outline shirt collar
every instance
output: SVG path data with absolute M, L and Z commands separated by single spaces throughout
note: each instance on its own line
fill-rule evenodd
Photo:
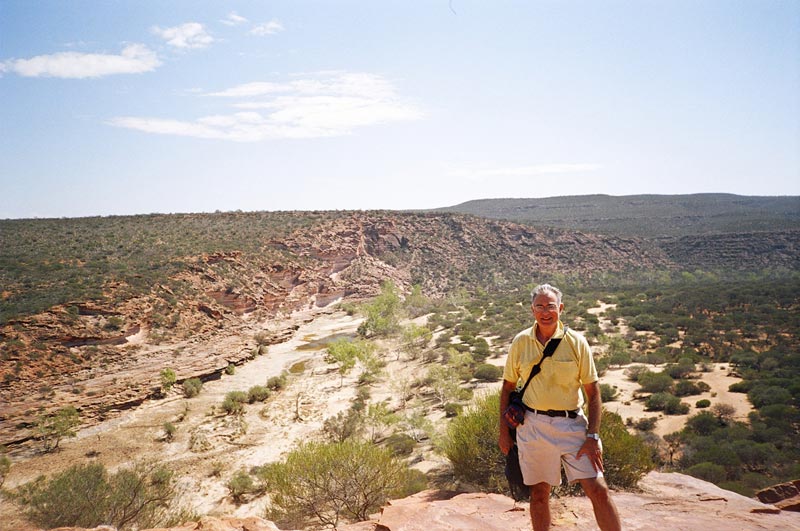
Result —
M 565 333 L 565 329 L 563 323 L 559 320 L 557 324 L 557 329 L 553 335 L 550 339 L 557 338 L 563 338 Z M 536 332 L 538 327 L 538 322 L 534 322 L 534 326 L 531 329 L 531 335 L 534 340 L 538 341 L 536 336 Z

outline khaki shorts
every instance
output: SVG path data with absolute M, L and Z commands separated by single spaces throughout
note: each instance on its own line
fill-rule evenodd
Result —
M 564 417 L 551 417 L 526 410 L 524 423 L 517 428 L 516 438 L 519 449 L 521 471 L 526 485 L 533 485 L 544 482 L 554 486 L 561 484 L 561 474 L 560 470 L 562 463 L 568 480 L 571 484 L 580 479 L 603 477 L 602 472 L 596 470 L 588 457 L 584 455 L 579 459 L 575 457 L 586 439 L 588 421 L 581 411 L 575 419 Z

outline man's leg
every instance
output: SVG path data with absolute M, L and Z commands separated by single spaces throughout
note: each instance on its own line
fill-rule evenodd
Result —
M 531 486 L 530 489 L 531 496 L 530 503 L 530 512 L 533 529 L 535 531 L 549 531 L 551 523 L 551 518 L 549 502 L 551 487 L 548 483 L 541 482 Z
M 584 491 L 591 501 L 594 511 L 596 520 L 599 527 L 602 531 L 617 531 L 621 530 L 621 525 L 619 515 L 616 507 L 609 494 L 609 490 L 603 478 L 579 479 L 579 481 Z

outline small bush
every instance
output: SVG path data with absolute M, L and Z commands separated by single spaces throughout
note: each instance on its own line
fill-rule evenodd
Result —
M 254 491 L 254 481 L 252 476 L 245 470 L 240 470 L 228 481 L 227 486 L 229 492 L 235 503 L 239 504 L 243 502 L 244 496 Z
M 131 468 L 123 468 L 111 476 L 102 464 L 94 463 L 86 465 L 76 465 L 48 480 L 44 476 L 17 489 L 17 498 L 22 504 L 28 518 L 37 525 L 47 529 L 58 527 L 94 527 L 105 524 L 114 526 L 121 530 L 173 525 L 185 515 L 178 513 L 174 504 L 177 496 L 172 472 L 161 465 L 140 463 Z
M 165 368 L 160 372 L 161 388 L 163 394 L 170 391 L 176 382 L 177 378 L 176 374 L 174 370 L 170 368 Z
M 265 386 L 261 386 L 257 385 L 252 387 L 248 391 L 248 403 L 262 402 L 268 399 L 270 395 L 270 390 Z
M 484 381 L 497 381 L 502 377 L 503 373 L 503 368 L 495 365 L 489 364 L 480 364 L 475 370 L 473 375 L 476 379 Z
M 616 400 L 618 393 L 617 389 L 608 384 L 600 384 L 601 400 L 604 403 Z
M 448 403 L 444 405 L 445 417 L 450 418 L 455 417 L 459 415 L 463 412 L 463 407 L 461 404 L 453 403 Z
M 199 394 L 201 390 L 203 385 L 202 381 L 198 378 L 191 378 L 183 381 L 183 389 L 185 397 L 189 398 L 193 398 Z
M 221 406 L 226 414 L 241 414 L 244 410 L 244 405 L 248 400 L 248 395 L 242 391 L 232 391 L 227 393 L 225 398 Z
M 377 447 L 370 443 L 349 440 L 341 443 L 307 443 L 288 454 L 284 462 L 270 464 L 260 468 L 257 474 L 270 494 L 271 506 L 267 509 L 266 517 L 281 527 L 305 527 L 311 524 L 335 527 L 344 519 L 363 521 L 389 499 L 408 495 L 420 486 L 419 476 L 411 473 L 405 464 L 393 457 L 389 450 Z
M 396 433 L 387 438 L 385 442 L 386 446 L 390 449 L 393 455 L 397 457 L 405 457 L 411 454 L 417 442 L 409 435 L 402 433 Z
M 646 418 L 642 418 L 633 423 L 633 427 L 638 430 L 648 432 L 653 430 L 657 422 L 657 417 L 648 417 Z
M 45 451 L 48 452 L 57 449 L 62 438 L 76 436 L 76 430 L 80 423 L 79 414 L 77 410 L 72 406 L 67 406 L 50 415 L 44 415 L 40 417 L 36 425 L 36 430 L 40 439 L 43 441 Z
M 701 399 L 696 402 L 695 406 L 698 408 L 706 408 L 710 407 L 711 403 L 710 400 L 706 399 Z
M 172 441 L 177 430 L 174 424 L 170 422 L 166 422 L 163 424 L 164 438 L 167 441 Z
M 266 386 L 272 391 L 279 391 L 285 388 L 287 379 L 285 374 L 269 378 L 267 381 Z
M 507 492 L 507 483 L 504 473 L 505 459 L 498 447 L 497 436 L 499 429 L 499 392 L 480 396 L 474 404 L 450 423 L 442 445 L 442 450 L 453 466 L 453 471 L 456 479 L 481 487 L 490 492 Z
M 229 363 L 226 368 L 225 370 L 226 374 L 231 375 L 235 374 L 236 367 L 235 364 L 231 363 Z

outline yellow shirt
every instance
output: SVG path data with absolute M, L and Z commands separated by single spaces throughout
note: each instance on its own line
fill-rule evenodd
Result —
M 563 324 L 559 321 L 558 326 L 553 338 L 559 337 L 563 338 L 552 356 L 544 360 L 541 366 L 541 372 L 533 377 L 523 397 L 523 402 L 531 408 L 541 410 L 573 410 L 582 407 L 584 400 L 583 395 L 580 391 L 583 385 L 595 382 L 599 379 L 588 342 L 583 336 L 570 330 L 566 335 Z M 503 375 L 504 379 L 524 385 L 533 367 L 542 357 L 545 346 L 536 338 L 536 325 L 519 333 L 512 342 Z

